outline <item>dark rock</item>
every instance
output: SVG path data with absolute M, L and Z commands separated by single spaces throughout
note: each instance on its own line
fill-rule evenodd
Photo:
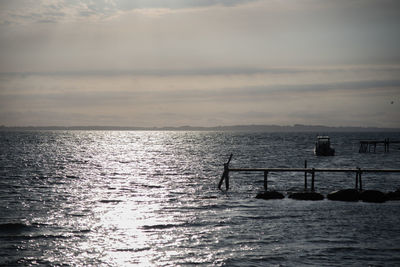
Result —
M 360 200 L 364 201 L 365 202 L 370 202 L 381 203 L 386 201 L 387 200 L 386 196 L 383 192 L 376 190 L 365 190 L 360 193 Z
M 294 193 L 290 193 L 288 197 L 293 199 L 300 200 L 323 200 L 324 198 L 325 197 L 321 194 L 316 192 L 298 192 Z
M 340 190 L 334 191 L 328 194 L 327 197 L 329 200 L 346 201 L 358 201 L 359 199 L 359 194 L 358 190 L 354 189 L 342 189 L 344 190 Z
M 258 193 L 256 196 L 257 199 L 263 199 L 267 200 L 272 199 L 283 199 L 284 197 L 285 196 L 281 193 L 276 191 L 265 191 L 267 192 Z
M 394 192 L 388 192 L 386 195 L 387 200 L 400 200 L 400 189 L 398 189 Z

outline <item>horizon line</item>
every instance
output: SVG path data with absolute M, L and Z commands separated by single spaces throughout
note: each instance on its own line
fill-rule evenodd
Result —
M 120 126 L 98 125 L 84 125 L 62 126 L 49 125 L 47 126 L 35 126 L 31 125 L 27 126 L 12 126 L 0 125 L 0 130 L 14 129 L 19 130 L 29 129 L 34 130 L 127 130 L 138 131 L 142 130 L 159 131 L 165 130 L 166 131 L 188 131 L 192 130 L 194 131 L 198 130 L 207 131 L 226 131 L 235 130 L 250 131 L 255 130 L 276 131 L 280 130 L 287 131 L 317 131 L 318 129 L 322 130 L 336 130 L 349 131 L 353 130 L 372 131 L 400 131 L 400 127 L 389 127 L 367 126 L 337 126 L 315 125 L 296 124 L 290 125 L 262 124 L 248 124 L 244 125 L 229 125 L 207 126 L 193 126 L 189 125 L 173 126 Z

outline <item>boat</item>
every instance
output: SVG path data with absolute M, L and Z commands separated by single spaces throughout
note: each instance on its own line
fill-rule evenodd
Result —
M 327 136 L 317 136 L 317 140 L 315 144 L 314 153 L 315 155 L 320 156 L 334 156 L 335 152 L 335 148 L 334 150 L 330 145 L 330 138 Z

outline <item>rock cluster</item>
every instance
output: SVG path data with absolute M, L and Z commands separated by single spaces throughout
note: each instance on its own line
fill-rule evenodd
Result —
M 333 191 L 327 195 L 327 199 L 335 201 L 347 201 L 354 202 L 358 201 L 378 203 L 382 203 L 386 201 L 393 200 L 400 200 L 400 188 L 393 192 L 384 193 L 380 191 L 376 190 L 366 190 L 360 191 L 356 189 L 343 189 L 341 190 Z M 305 191 L 299 192 L 289 193 L 288 197 L 292 199 L 301 200 L 323 200 L 324 196 L 319 193 L 311 191 Z M 256 199 L 263 199 L 267 200 L 272 199 L 282 199 L 285 197 L 282 193 L 275 191 L 265 191 L 256 195 Z

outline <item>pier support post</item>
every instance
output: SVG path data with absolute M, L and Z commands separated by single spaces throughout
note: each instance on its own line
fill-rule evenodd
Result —
M 312 171 L 312 175 L 311 179 L 312 177 L 311 186 L 311 191 L 314 192 L 314 185 L 315 171 L 313 167 Z
M 358 172 L 359 186 L 359 190 L 362 191 L 362 177 L 361 179 L 362 175 L 362 172 L 360 168 L 358 168 Z
M 225 174 L 225 182 L 226 190 L 230 189 L 229 188 L 229 166 L 228 164 L 224 164 Z
M 359 173 L 357 171 L 356 174 L 355 185 L 355 189 L 358 190 L 358 177 Z
M 224 180 L 226 175 L 225 167 L 224 165 L 224 170 L 222 174 L 221 178 L 218 184 L 218 189 L 220 189 L 221 191 L 222 184 Z
M 305 171 L 304 174 L 304 190 L 307 190 L 307 171 Z M 307 160 L 305 160 L 304 164 L 304 168 L 307 169 Z
M 389 152 L 389 147 L 390 141 L 389 143 L 389 138 L 385 138 L 384 143 L 384 152 Z
M 361 142 L 360 141 L 359 153 L 365 153 L 366 152 L 365 149 L 366 151 L 364 144 Z
M 268 189 L 267 183 L 268 171 L 264 171 L 264 190 L 267 191 Z
M 384 142 L 384 151 L 386 154 L 387 150 L 387 140 L 385 137 Z

